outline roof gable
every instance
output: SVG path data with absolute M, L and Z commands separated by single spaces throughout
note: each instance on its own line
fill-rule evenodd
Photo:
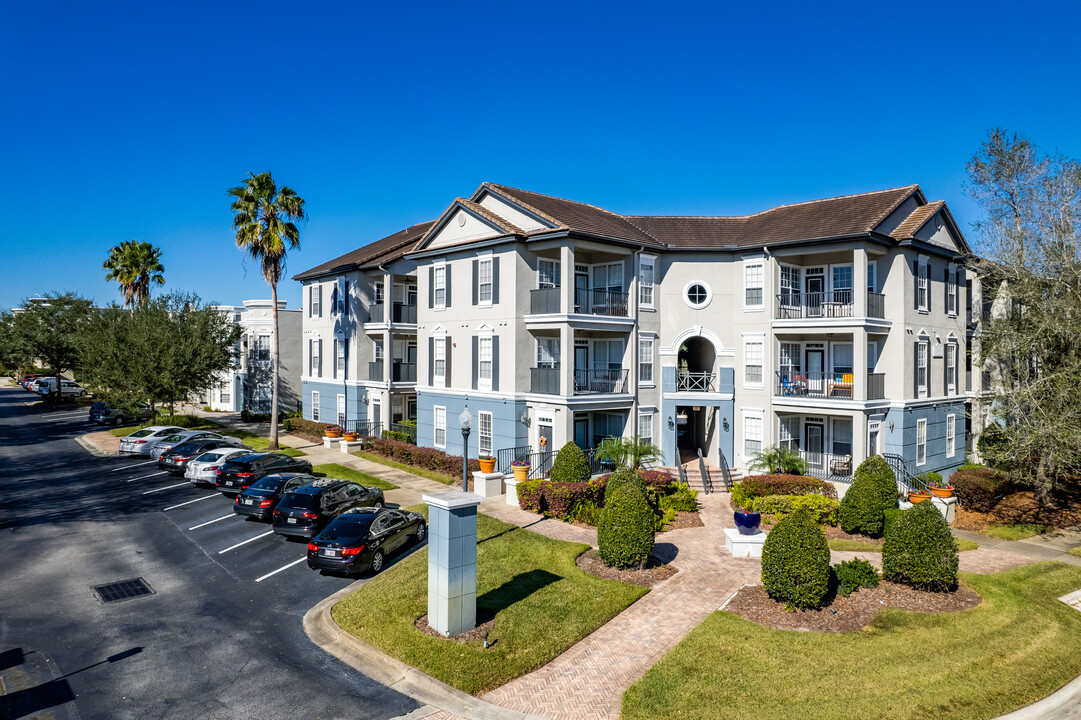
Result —
M 462 198 L 457 198 L 449 206 L 417 245 L 415 250 L 432 249 L 481 240 L 522 233 L 521 229 L 478 203 Z
M 293 279 L 302 281 L 322 276 L 334 274 L 377 264 L 392 262 L 400 258 L 410 251 L 432 226 L 435 221 L 428 221 L 410 227 L 345 254 L 294 276 Z

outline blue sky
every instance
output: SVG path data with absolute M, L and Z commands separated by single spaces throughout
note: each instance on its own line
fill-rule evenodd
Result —
M 270 295 L 255 265 L 245 264 L 233 241 L 226 192 L 250 171 L 268 170 L 307 199 L 310 218 L 301 228 L 302 249 L 288 258 L 292 275 L 416 222 L 435 218 L 455 196 L 467 195 L 486 180 L 580 200 L 632 214 L 742 214 L 789 202 L 919 183 L 931 199 L 945 199 L 966 229 L 978 213 L 963 191 L 964 165 L 992 126 L 1021 130 L 1043 148 L 1081 157 L 1078 129 L 1081 5 L 1076 3 L 530 3 L 138 3 L 9 2 L 0 3 L 0 192 L 9 211 L 0 240 L 0 306 L 9 307 L 36 293 L 72 289 L 103 304 L 120 298 L 100 268 L 110 247 L 127 239 L 146 240 L 162 248 L 168 289 L 185 289 L 226 304 Z M 299 285 L 288 279 L 279 291 L 295 307 L 300 298 Z

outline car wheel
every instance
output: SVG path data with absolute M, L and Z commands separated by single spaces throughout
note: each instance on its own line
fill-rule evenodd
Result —
M 117 416 L 114 421 L 114 425 L 119 426 L 123 423 L 124 419 L 123 416 Z
M 372 505 L 375 509 L 379 510 L 383 509 L 384 505 L 384 504 L 382 500 L 378 500 Z
M 371 573 L 376 574 L 380 572 L 383 567 L 384 561 L 384 555 L 382 550 L 377 550 L 373 556 L 370 566 Z
M 423 522 L 421 522 L 418 527 L 414 537 L 419 545 L 424 542 L 426 534 L 426 524 Z

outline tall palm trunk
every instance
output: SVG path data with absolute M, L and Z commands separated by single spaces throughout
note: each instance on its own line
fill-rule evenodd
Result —
M 277 300 L 276 283 L 271 283 L 272 295 L 272 311 L 273 323 L 271 357 L 272 367 L 272 398 L 268 450 L 278 450 L 278 418 L 279 356 L 278 307 Z

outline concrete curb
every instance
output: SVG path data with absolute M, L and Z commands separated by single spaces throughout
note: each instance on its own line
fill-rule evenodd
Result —
M 518 712 L 489 703 L 450 686 L 388 655 L 344 631 L 332 618 L 331 611 L 334 605 L 353 591 L 356 585 L 350 585 L 323 600 L 306 613 L 303 619 L 304 629 L 311 640 L 325 651 L 372 679 L 425 705 L 473 720 L 549 720 L 545 716 Z M 422 707 L 405 717 L 421 718 L 433 713 Z
M 119 457 L 121 453 L 111 451 L 103 448 L 92 441 L 89 437 L 84 435 L 76 437 L 75 440 L 78 444 L 93 455 L 100 457 Z
M 1006 715 L 1001 716 L 996 720 L 1066 720 L 1079 716 L 1077 710 L 1081 700 L 1081 676 L 1071 681 L 1054 693 L 1037 702 Z

